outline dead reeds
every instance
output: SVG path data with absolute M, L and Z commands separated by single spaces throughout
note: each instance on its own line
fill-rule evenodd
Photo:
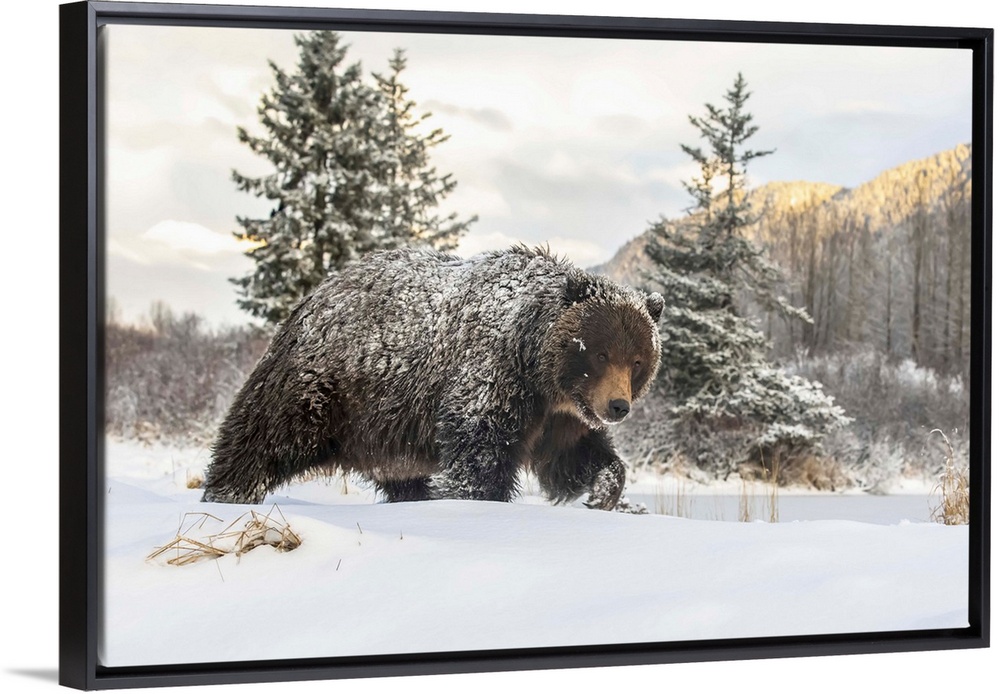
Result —
M 968 473 L 968 469 L 959 469 L 955 462 L 956 456 L 953 446 L 947 436 L 939 429 L 934 429 L 931 434 L 938 433 L 943 440 L 946 449 L 944 470 L 940 475 L 939 480 L 932 493 L 940 495 L 941 499 L 936 508 L 932 512 L 932 520 L 947 525 L 967 525 L 969 521 L 970 502 Z
M 200 535 L 210 520 L 222 524 L 223 520 L 211 514 L 202 512 L 190 512 L 185 514 L 172 541 L 154 550 L 146 559 L 152 560 L 165 557 L 168 565 L 181 566 L 190 564 L 206 559 L 217 559 L 228 554 L 235 554 L 237 558 L 258 547 L 268 544 L 280 552 L 292 551 L 301 545 L 302 539 L 291 528 L 278 507 L 274 505 L 266 515 L 251 509 L 233 521 L 220 532 Z
M 740 472 L 741 487 L 739 500 L 738 517 L 739 522 L 752 522 L 760 516 L 761 520 L 766 515 L 769 523 L 779 523 L 779 479 L 780 463 L 776 456 L 772 455 L 772 463 L 770 469 L 766 465 L 761 451 L 760 469 L 756 470 L 749 466 L 744 466 Z M 762 500 L 757 499 L 757 480 L 763 481 L 766 497 Z
M 684 518 L 693 518 L 693 500 L 687 493 L 685 479 L 679 471 L 675 470 L 674 475 L 674 487 L 672 493 L 661 484 L 656 487 L 654 502 L 655 513 Z

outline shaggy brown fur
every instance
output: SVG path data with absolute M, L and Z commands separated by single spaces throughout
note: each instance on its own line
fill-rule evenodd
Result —
M 590 492 L 589 505 L 607 509 L 616 505 L 624 482 L 624 467 L 611 444 L 606 427 L 627 417 L 632 402 L 646 392 L 659 364 L 660 346 L 656 324 L 664 303 L 659 295 L 647 295 L 577 269 L 541 250 L 518 248 L 465 260 L 435 252 L 410 250 L 375 254 L 331 277 L 295 309 L 236 398 L 220 430 L 205 484 L 206 501 L 257 503 L 278 486 L 311 467 L 326 466 L 357 472 L 373 481 L 389 501 L 447 498 L 510 500 L 517 490 L 518 470 L 533 469 L 550 499 L 564 502 Z

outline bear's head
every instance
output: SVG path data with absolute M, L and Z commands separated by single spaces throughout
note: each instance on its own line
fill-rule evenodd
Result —
M 568 279 L 566 295 L 566 306 L 550 330 L 546 342 L 546 355 L 556 391 L 556 409 L 574 414 L 592 429 L 624 421 L 634 402 L 648 391 L 659 366 L 661 347 L 658 324 L 665 301 L 658 293 L 646 294 L 593 275 L 581 273 Z

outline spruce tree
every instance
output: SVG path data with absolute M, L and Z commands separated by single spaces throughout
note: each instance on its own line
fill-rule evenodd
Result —
M 250 177 L 233 170 L 232 176 L 239 189 L 270 200 L 274 204 L 266 219 L 237 218 L 242 230 L 235 235 L 256 245 L 247 254 L 256 262 L 249 274 L 232 280 L 239 290 L 238 306 L 274 324 L 286 318 L 294 305 L 332 271 L 370 251 L 421 243 L 443 250 L 451 249 L 475 218 L 459 222 L 455 214 L 441 219 L 433 209 L 456 185 L 451 175 L 439 175 L 429 162 L 429 150 L 447 139 L 440 130 L 421 135 L 418 127 L 427 116 L 417 117 L 400 78 L 406 63 L 401 50 L 390 60 L 390 74 L 367 80 L 360 63 L 345 64 L 347 49 L 336 32 L 318 31 L 294 37 L 300 53 L 296 71 L 287 73 L 271 62 L 275 86 L 263 95 L 257 112 L 266 135 L 257 137 L 240 128 L 237 136 L 255 153 L 267 158 L 275 171 L 262 177 Z
M 477 217 L 459 222 L 456 212 L 442 218 L 434 212 L 441 200 L 455 189 L 456 182 L 451 174 L 440 175 L 430 163 L 430 150 L 449 139 L 440 128 L 421 135 L 421 124 L 430 117 L 431 113 L 415 114 L 416 103 L 408 97 L 409 90 L 401 81 L 400 76 L 406 66 L 405 52 L 397 48 L 389 62 L 389 75 L 374 74 L 378 89 L 384 100 L 386 108 L 379 138 L 379 178 L 385 186 L 382 216 L 382 238 L 390 240 L 401 239 L 411 242 L 428 244 L 440 250 L 449 250 L 455 247 L 459 238 Z M 387 247 L 384 242 L 377 247 Z
M 665 296 L 666 307 L 660 324 L 663 347 L 660 393 L 678 450 L 715 473 L 728 473 L 741 463 L 758 461 L 815 449 L 827 431 L 848 421 L 818 384 L 783 372 L 768 360 L 768 342 L 754 322 L 741 313 L 739 301 L 744 296 L 792 320 L 810 320 L 805 310 L 791 306 L 780 293 L 782 274 L 744 233 L 756 221 L 747 194 L 747 163 L 772 152 L 747 148 L 746 143 L 758 130 L 745 106 L 750 93 L 741 74 L 725 95 L 726 107 L 707 105 L 705 117 L 689 117 L 708 147 L 681 147 L 699 165 L 699 175 L 684 185 L 694 201 L 686 219 L 674 222 L 663 219 L 652 226 L 646 251 L 655 267 L 648 280 Z

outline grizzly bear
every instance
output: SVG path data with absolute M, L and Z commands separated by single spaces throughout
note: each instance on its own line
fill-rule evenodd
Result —
M 260 503 L 268 493 L 314 467 L 354 472 L 371 481 L 388 502 L 447 498 L 508 501 L 517 493 L 520 469 L 534 472 L 547 498 L 562 503 L 589 493 L 586 506 L 613 510 L 624 487 L 625 469 L 611 442 L 607 426 L 623 421 L 635 400 L 646 392 L 658 368 L 661 348 L 657 324 L 664 300 L 578 269 L 544 249 L 517 247 L 463 259 L 435 251 L 407 249 L 375 253 L 331 275 L 294 308 L 235 398 L 214 443 L 202 500 L 237 503 Z

